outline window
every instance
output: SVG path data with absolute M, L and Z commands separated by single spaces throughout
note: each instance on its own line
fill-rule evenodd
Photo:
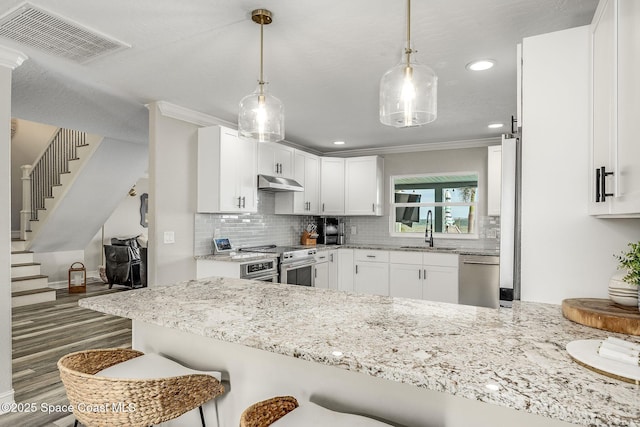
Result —
M 441 237 L 448 235 L 458 238 L 470 238 L 477 237 L 477 224 L 476 217 L 478 198 L 478 172 L 458 172 L 456 173 L 412 175 L 399 175 L 391 177 L 392 198 L 390 211 L 391 235 L 407 237 L 423 237 L 427 227 L 427 215 L 431 210 L 433 233 L 439 233 Z

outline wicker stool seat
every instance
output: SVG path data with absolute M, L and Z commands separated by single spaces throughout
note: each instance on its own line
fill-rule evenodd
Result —
M 199 407 L 201 420 L 204 426 L 204 419 L 201 406 L 206 402 L 223 393 L 224 389 L 220 382 L 220 373 L 198 371 L 187 368 L 175 362 L 156 354 L 145 354 L 139 351 L 127 349 L 100 349 L 72 353 L 62 357 L 58 362 L 58 369 L 76 420 L 87 426 L 148 426 L 171 420 Z
M 332 411 L 310 402 L 299 405 L 297 400 L 291 396 L 280 396 L 256 403 L 245 410 L 241 416 L 240 427 L 325 427 L 329 426 L 336 427 L 382 427 L 391 425 L 363 416 Z

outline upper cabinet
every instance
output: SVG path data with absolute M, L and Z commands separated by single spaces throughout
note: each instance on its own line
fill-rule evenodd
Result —
M 321 164 L 320 207 L 320 215 L 344 215 L 345 211 L 345 160 L 341 158 L 321 157 Z
M 294 149 L 290 147 L 277 143 L 258 143 L 258 173 L 264 175 L 290 178 L 294 178 Z
M 345 158 L 345 215 L 367 215 L 378 216 L 382 215 L 383 171 L 383 158 L 376 156 Z
M 320 159 L 315 155 L 298 150 L 295 150 L 294 159 L 294 172 L 293 179 L 302 185 L 305 191 L 300 192 L 278 192 L 275 196 L 275 214 L 291 214 L 314 215 L 319 213 L 320 205 L 319 201 L 320 177 Z
M 321 157 L 320 215 L 339 215 L 378 216 L 382 215 L 383 184 L 383 158 L 376 156 L 363 156 L 365 157 L 339 158 Z
M 197 212 L 215 213 L 220 212 L 230 213 L 239 212 L 257 212 L 257 149 L 255 141 L 240 139 L 236 130 L 220 126 L 212 126 L 198 129 L 197 182 Z
M 640 115 L 640 82 L 637 77 L 640 73 L 640 24 L 640 2 L 613 0 L 602 0 L 599 5 L 592 23 L 592 116 L 589 213 L 593 215 L 628 217 L 640 217 L 640 146 L 637 142 L 635 122 Z

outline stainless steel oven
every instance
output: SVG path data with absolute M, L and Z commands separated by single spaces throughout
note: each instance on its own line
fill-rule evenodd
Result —
M 280 267 L 280 282 L 282 283 L 313 287 L 315 285 L 314 280 L 314 274 L 315 257 L 305 259 L 301 259 L 290 262 L 281 262 Z
M 260 253 L 267 253 L 277 255 L 279 260 L 278 264 L 279 280 L 280 283 L 291 284 L 305 286 L 314 286 L 313 267 L 315 263 L 315 259 L 316 249 L 314 248 L 295 246 L 287 246 L 265 245 L 265 246 L 242 248 L 241 251 L 255 252 Z
M 250 280 L 254 280 L 278 283 L 278 275 L 277 258 L 267 258 L 269 259 L 252 260 L 254 261 L 246 262 L 241 264 L 240 278 Z

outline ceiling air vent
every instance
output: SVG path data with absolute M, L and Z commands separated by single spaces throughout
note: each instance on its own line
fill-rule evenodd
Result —
M 79 63 L 85 63 L 98 57 L 131 47 L 126 44 L 106 36 L 72 21 L 24 2 L 19 7 L 0 18 L 0 36 L 27 46 L 33 47 L 53 55 L 75 61 Z

